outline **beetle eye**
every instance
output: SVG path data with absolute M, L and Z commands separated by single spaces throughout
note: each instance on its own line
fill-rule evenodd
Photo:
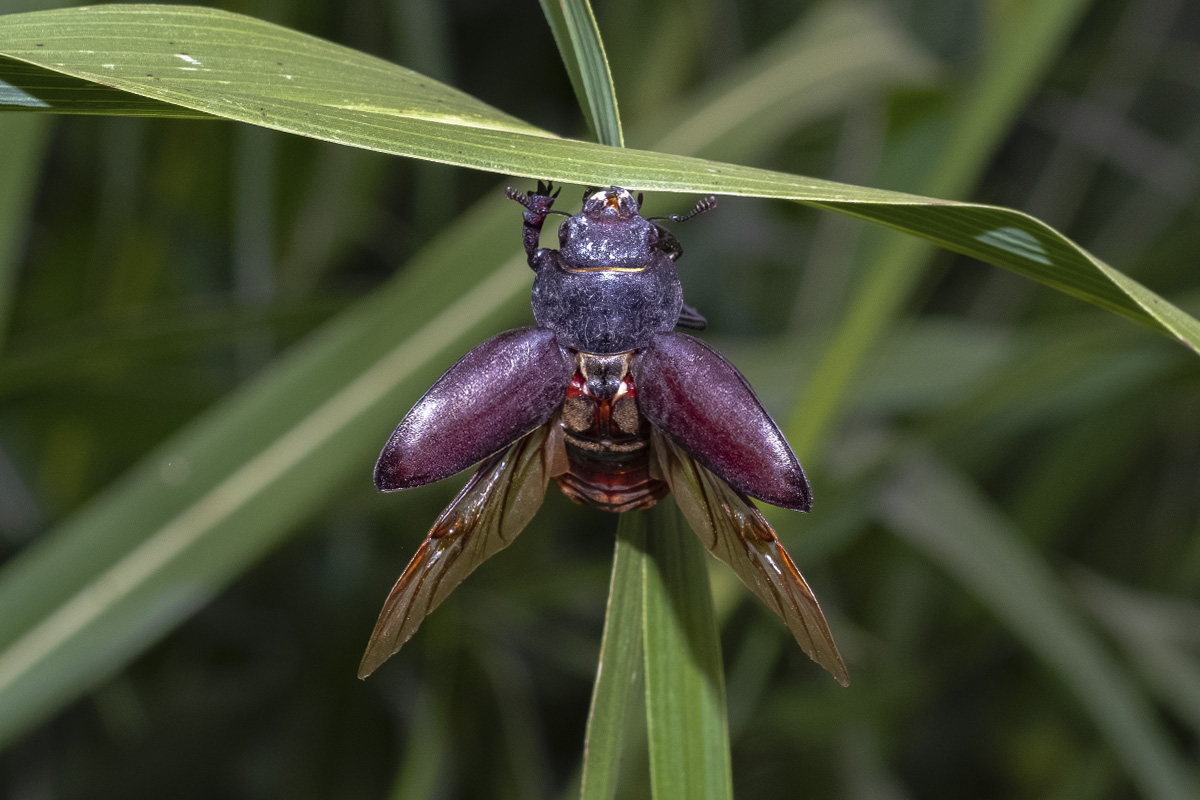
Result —
M 558 234 L 560 245 L 566 243 L 568 236 L 568 221 L 563 222 L 559 227 Z

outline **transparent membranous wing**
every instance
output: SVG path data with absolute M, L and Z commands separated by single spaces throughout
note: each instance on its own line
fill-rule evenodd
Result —
M 697 462 L 656 428 L 652 433 L 652 443 L 662 477 L 668 484 L 682 512 L 709 552 L 732 567 L 743 583 L 783 620 L 806 653 L 843 685 L 848 685 L 848 673 L 816 598 L 768 523 L 745 496 Z
M 508 448 L 484 461 L 448 508 L 443 512 L 389 594 L 378 619 L 359 669 L 359 678 L 366 677 L 400 649 L 415 632 L 423 619 L 438 606 L 453 589 L 482 562 L 508 545 L 527 525 L 543 502 L 549 476 L 545 446 L 549 426 L 543 425 Z

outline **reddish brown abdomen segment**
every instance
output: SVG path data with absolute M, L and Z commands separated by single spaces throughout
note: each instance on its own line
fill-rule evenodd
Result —
M 568 471 L 554 477 L 560 488 L 573 501 L 616 512 L 649 508 L 667 493 L 668 485 L 650 475 L 650 427 L 638 411 L 635 385 L 628 371 L 630 353 L 613 356 L 596 356 L 580 353 L 577 358 L 578 368 L 569 386 L 560 417 L 568 460 Z

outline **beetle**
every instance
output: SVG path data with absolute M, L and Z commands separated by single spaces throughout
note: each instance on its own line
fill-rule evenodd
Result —
M 683 248 L 660 220 L 682 221 L 715 207 L 715 198 L 703 198 L 689 214 L 647 219 L 640 214 L 642 200 L 623 188 L 587 189 L 578 215 L 551 210 L 559 193 L 540 181 L 536 191 L 506 193 L 524 206 L 523 244 L 534 278 L 532 304 L 536 325 L 499 334 L 470 351 L 435 383 L 400 422 L 382 450 L 373 472 L 377 489 L 388 492 L 431 483 L 483 462 L 437 521 L 387 597 L 360 666 L 359 677 L 367 677 L 408 640 L 424 618 L 480 563 L 512 542 L 540 506 L 551 478 L 571 500 L 614 512 L 650 508 L 670 491 L 708 551 L 731 566 L 749 589 L 782 618 L 806 653 L 845 686 L 849 676 L 816 598 L 751 498 L 793 510 L 808 511 L 813 503 L 809 483 L 793 451 L 740 372 L 709 345 L 674 328 L 703 329 L 705 319 L 684 303 L 675 264 Z M 559 249 L 539 247 L 541 229 L 550 213 L 568 217 L 558 229 Z

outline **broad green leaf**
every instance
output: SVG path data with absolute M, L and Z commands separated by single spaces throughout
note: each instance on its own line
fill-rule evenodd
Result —
M 635 189 L 773 197 L 858 216 L 1006 268 L 1143 323 L 1200 350 L 1200 323 L 1146 288 L 1108 266 L 1040 221 L 1013 210 L 859 187 L 795 175 L 662 153 L 614 148 L 556 137 L 415 73 L 369 56 L 250 18 L 214 10 L 183 7 L 117 5 L 0 16 L 0 55 L 160 101 L 223 117 L 349 145 L 513 175 L 589 185 L 616 184 Z
M 704 552 L 673 501 L 666 498 L 648 512 L 630 512 L 647 516 L 646 553 L 644 563 L 644 650 L 648 731 L 653 796 L 658 800 L 677 798 L 732 798 L 732 783 L 721 650 Z
M 912 460 L 882 496 L 881 517 L 890 528 L 948 572 L 982 602 L 1060 677 L 1108 740 L 1144 796 L 1158 800 L 1194 798 L 1199 787 L 1144 697 L 1132 686 L 1091 631 L 1073 611 L 1062 586 L 1039 555 L 1022 543 L 1019 533 L 965 481 L 931 459 Z
M 646 516 L 638 511 L 621 514 L 618 525 L 608 602 L 596 678 L 588 720 L 583 763 L 581 800 L 609 800 L 617 795 L 623 734 L 626 728 L 633 692 L 638 685 L 642 670 L 643 562 L 645 558 Z
M 212 115 L 174 104 L 154 100 L 104 86 L 96 82 L 46 70 L 27 63 L 0 57 L 0 111 L 37 111 L 86 115 L 208 119 L 216 119 Z

